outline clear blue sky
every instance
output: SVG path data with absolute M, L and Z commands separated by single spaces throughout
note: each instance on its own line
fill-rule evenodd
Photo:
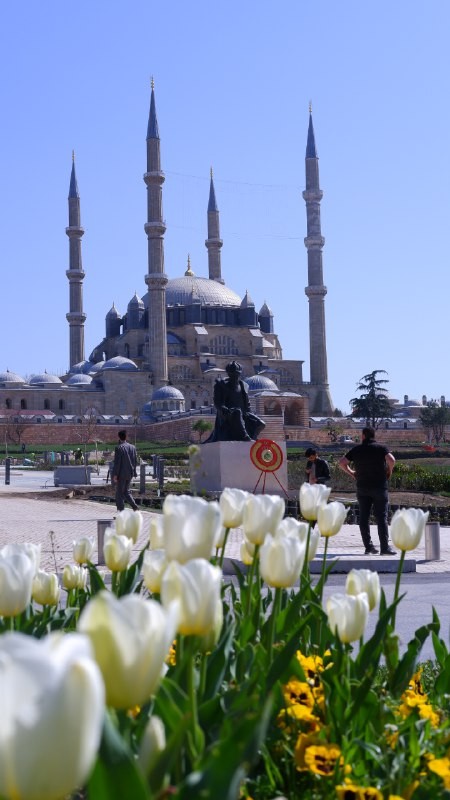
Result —
M 242 296 L 247 288 L 258 310 L 265 300 L 271 307 L 285 357 L 305 360 L 304 377 L 309 378 L 308 304 L 304 291 L 307 282 L 306 215 L 302 197 L 309 100 L 312 104 L 323 197 L 322 219 L 329 377 L 334 404 L 346 411 L 360 376 L 375 369 L 387 369 L 392 397 L 450 396 L 448 365 L 450 173 L 449 62 L 450 5 L 447 0 L 379 2 L 321 0 L 182 2 L 80 0 L 71 4 L 55 0 L 4 3 L 0 33 L 0 104 L 3 118 L 0 133 L 1 310 L 2 332 L 0 367 L 26 375 L 44 370 L 61 373 L 68 367 L 68 240 L 65 234 L 71 155 L 75 149 L 84 236 L 83 249 L 86 356 L 103 337 L 105 316 L 113 301 L 122 313 L 134 292 L 145 293 L 146 247 L 145 141 L 152 74 L 154 78 L 165 182 L 164 195 L 166 273 L 173 278 L 184 273 L 189 252 L 194 273 L 207 276 L 206 225 L 209 170 L 213 165 L 223 241 L 222 272 L 228 286 Z

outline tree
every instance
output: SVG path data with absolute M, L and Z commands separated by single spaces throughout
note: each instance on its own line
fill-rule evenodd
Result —
M 427 404 L 421 411 L 419 417 L 421 423 L 428 432 L 430 441 L 433 437 L 436 444 L 445 439 L 445 430 L 447 425 L 450 425 L 450 408 L 445 405 L 440 403 L 436 400 L 430 400 Z
M 210 431 L 213 427 L 212 423 L 202 419 L 198 419 L 192 426 L 192 430 L 199 434 L 199 441 L 201 442 L 204 434 Z
M 4 429 L 5 433 L 5 442 L 8 440 L 15 444 L 21 444 L 23 433 L 27 430 L 29 426 L 27 418 L 23 416 L 10 414 L 8 418 L 5 421 L 5 425 Z
M 375 370 L 361 378 L 356 388 L 361 393 L 359 397 L 352 398 L 349 402 L 352 409 L 351 417 L 364 418 L 367 425 L 377 429 L 384 420 L 392 420 L 394 416 L 392 405 L 387 395 L 387 392 L 383 385 L 389 383 L 388 379 L 378 378 L 377 376 L 383 374 L 387 374 L 385 370 Z
M 337 442 L 339 435 L 343 433 L 344 429 L 343 425 L 340 425 L 333 422 L 328 421 L 326 427 L 327 432 L 327 436 L 329 437 L 331 442 Z

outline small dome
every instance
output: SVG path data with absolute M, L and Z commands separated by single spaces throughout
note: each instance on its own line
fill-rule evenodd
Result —
M 261 374 L 257 374 L 245 379 L 250 391 L 278 391 L 278 386 L 269 378 Z
M 75 386 L 83 386 L 88 385 L 92 383 L 92 376 L 80 373 L 78 373 L 73 375 L 66 381 L 66 385 Z
M 7 383 L 11 384 L 16 383 L 25 383 L 25 380 L 20 376 L 15 373 L 8 371 L 0 373 L 0 383 Z
M 84 360 L 74 365 L 70 369 L 68 374 L 72 375 L 81 373 L 88 374 L 93 366 L 91 361 Z
M 135 292 L 134 296 L 133 296 L 128 304 L 128 309 L 133 308 L 144 308 L 144 304 L 142 299 L 138 296 L 136 292 Z
M 61 380 L 58 376 L 49 374 L 46 371 L 44 374 L 40 374 L 32 375 L 29 382 L 30 385 L 51 384 L 62 384 Z
M 155 390 L 152 396 L 151 401 L 152 403 L 154 400 L 173 399 L 184 399 L 183 393 L 177 389 L 173 386 L 165 386 Z
M 268 316 L 273 316 L 272 312 L 266 303 L 267 302 L 264 302 L 259 312 L 259 316 L 267 317 Z
M 103 367 L 105 363 L 105 361 L 101 361 L 94 364 L 91 363 L 91 367 L 89 371 L 90 376 L 91 375 L 95 374 L 100 371 Z
M 139 370 L 138 369 L 137 365 L 131 360 L 125 357 L 120 356 L 116 356 L 106 361 L 105 361 L 100 371 L 109 370 L 135 371 Z
M 106 316 L 108 318 L 120 318 L 120 314 L 118 310 L 116 308 L 113 301 L 113 305 L 112 307 L 108 312 Z

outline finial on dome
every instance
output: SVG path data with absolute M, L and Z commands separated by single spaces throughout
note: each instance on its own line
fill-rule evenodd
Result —
M 187 265 L 187 269 L 185 273 L 185 276 L 193 276 L 194 274 L 192 270 L 191 271 L 190 254 L 188 254 Z
M 152 75 L 151 78 L 151 89 L 154 90 L 154 79 Z

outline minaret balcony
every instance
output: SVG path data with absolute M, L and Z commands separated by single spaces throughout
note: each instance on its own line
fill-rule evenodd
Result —
M 83 236 L 85 231 L 84 230 L 81 226 L 70 226 L 65 229 L 66 234 L 70 237 L 81 237 Z
M 325 243 L 325 238 L 320 235 L 311 235 L 304 238 L 304 243 L 306 248 L 311 249 L 322 249 Z
M 150 221 L 145 223 L 144 228 L 145 232 L 149 238 L 158 238 L 163 236 L 166 230 L 166 226 L 164 221 Z
M 86 314 L 83 312 L 69 312 L 66 314 L 66 318 L 70 325 L 74 325 L 83 324 L 86 319 Z
M 149 290 L 154 289 L 164 289 L 168 281 L 168 276 L 164 273 L 152 273 L 145 276 L 145 282 L 148 286 Z
M 209 239 L 205 240 L 205 245 L 207 249 L 216 247 L 221 248 L 223 245 L 223 240 L 219 238 L 207 238 Z
M 84 281 L 83 280 L 85 276 L 85 272 L 81 269 L 70 269 L 66 270 L 66 277 L 71 281 L 78 282 Z
M 327 287 L 323 285 L 317 285 L 313 286 L 309 286 L 305 287 L 305 293 L 308 298 L 317 297 L 324 297 L 327 293 Z
M 309 189 L 302 192 L 303 199 L 307 202 L 320 202 L 323 197 L 323 191 L 319 189 Z
M 155 184 L 160 185 L 165 181 L 165 175 L 163 171 L 150 171 L 152 172 L 147 172 L 143 174 L 143 179 L 147 186 L 151 184 Z

